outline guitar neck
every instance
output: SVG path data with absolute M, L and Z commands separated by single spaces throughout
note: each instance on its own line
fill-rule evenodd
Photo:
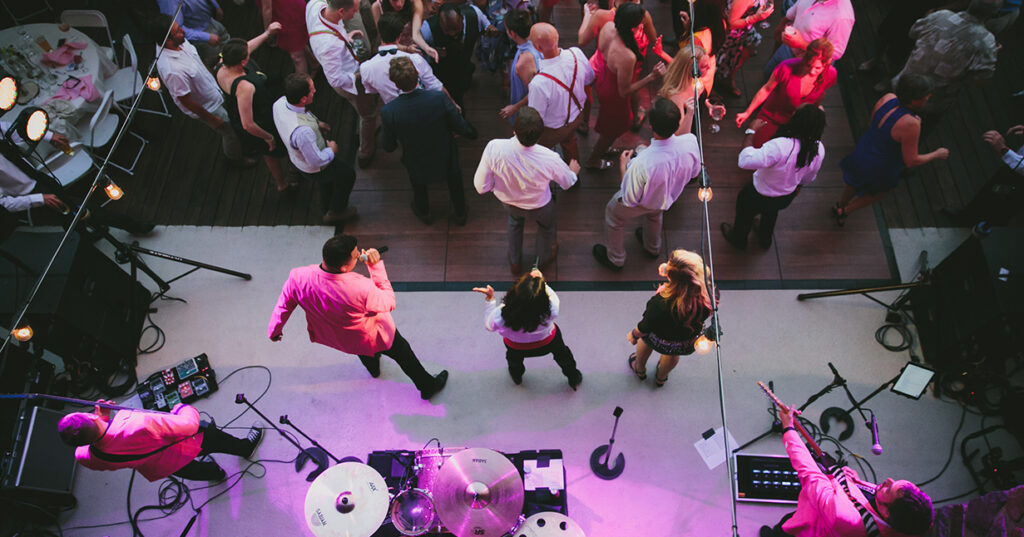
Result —
M 798 417 L 793 415 L 793 426 L 803 437 L 816 458 L 820 460 L 824 454 L 819 446 L 800 422 Z M 773 403 L 781 409 L 786 405 L 762 382 L 758 381 L 758 385 Z

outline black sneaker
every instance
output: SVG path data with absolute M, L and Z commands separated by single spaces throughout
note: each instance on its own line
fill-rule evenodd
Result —
M 447 370 L 444 370 L 434 377 L 435 383 L 433 387 L 426 391 L 421 391 L 421 398 L 424 400 L 429 400 L 438 393 L 445 387 L 449 374 Z
M 206 480 L 212 483 L 219 483 L 227 479 L 227 475 L 225 470 L 218 466 L 217 468 L 218 474 Z
M 623 267 L 615 264 L 608 258 L 607 249 L 603 244 L 595 244 L 592 249 L 592 255 L 599 264 L 613 271 L 620 272 Z
M 252 446 L 251 450 L 246 457 L 250 459 L 260 444 L 264 436 L 264 428 L 258 423 L 254 423 L 250 429 L 246 439 Z

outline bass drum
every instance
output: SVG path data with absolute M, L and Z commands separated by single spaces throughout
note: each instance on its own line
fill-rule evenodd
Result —
M 395 496 L 391 503 L 390 513 L 393 525 L 402 535 L 411 536 L 417 536 L 425 534 L 432 528 L 439 524 L 430 493 L 420 489 L 408 489 Z
M 578 524 L 566 516 L 556 512 L 541 512 L 531 516 L 514 531 L 513 537 L 585 537 L 583 530 Z

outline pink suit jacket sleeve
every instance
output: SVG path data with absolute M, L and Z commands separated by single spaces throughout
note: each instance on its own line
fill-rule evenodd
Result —
M 272 339 L 282 333 L 285 324 L 298 304 L 295 289 L 293 277 L 297 269 L 293 269 L 283 286 L 278 300 L 273 310 L 268 329 L 268 337 Z
M 859 513 L 846 496 L 838 482 L 831 476 L 825 474 L 820 470 L 798 432 L 790 430 L 784 433 L 783 438 L 785 447 L 794 469 L 797 473 L 801 486 L 796 514 L 782 526 L 784 531 L 796 537 L 864 537 L 865 533 Z

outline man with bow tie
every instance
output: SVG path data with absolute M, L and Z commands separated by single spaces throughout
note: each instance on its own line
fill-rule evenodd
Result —
M 390 60 L 399 57 L 406 57 L 411 60 L 419 76 L 419 87 L 429 90 L 444 91 L 444 86 L 436 77 L 427 61 L 421 56 L 400 50 L 397 41 L 402 32 L 405 23 L 397 13 L 391 12 L 384 12 L 378 22 L 378 29 L 382 43 L 375 55 L 360 65 L 359 70 L 365 91 L 370 94 L 378 94 L 385 105 L 398 97 L 400 91 L 389 77 Z

